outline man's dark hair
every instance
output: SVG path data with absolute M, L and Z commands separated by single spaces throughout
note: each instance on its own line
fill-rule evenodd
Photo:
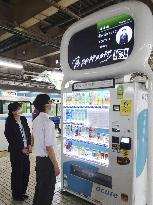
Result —
M 40 112 L 44 112 L 45 110 L 45 105 L 49 103 L 50 99 L 49 95 L 45 94 L 41 94 L 37 95 L 33 103 L 34 107 Z

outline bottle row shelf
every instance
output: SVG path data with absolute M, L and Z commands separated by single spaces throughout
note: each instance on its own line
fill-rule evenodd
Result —
M 66 105 L 68 106 L 64 106 L 64 108 L 99 108 L 99 109 L 103 108 L 106 109 L 104 108 L 108 109 L 109 107 L 109 105 L 90 105 L 86 106 L 78 105 L 79 106 L 75 105 Z
M 67 157 L 78 159 L 83 161 L 92 163 L 97 164 L 103 166 L 108 166 L 109 164 L 109 160 L 107 156 L 107 159 L 101 159 L 91 158 L 81 155 L 77 155 L 73 153 L 64 152 L 64 155 L 69 156 Z
M 108 147 L 109 149 L 109 141 L 105 142 L 105 143 L 100 141 L 89 139 L 75 137 L 71 138 L 73 137 L 68 137 L 64 136 L 65 141 L 66 140 L 70 140 L 82 143 L 85 143 L 93 145 L 97 145 L 107 149 Z

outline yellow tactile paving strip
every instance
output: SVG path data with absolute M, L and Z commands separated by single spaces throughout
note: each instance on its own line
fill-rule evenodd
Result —
M 9 153 L 6 151 L 2 152 L 0 152 L 0 158 L 3 157 L 9 156 Z

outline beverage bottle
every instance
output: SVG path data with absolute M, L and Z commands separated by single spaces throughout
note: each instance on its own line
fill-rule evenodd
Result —
M 66 126 L 67 125 L 63 124 L 63 136 L 66 137 Z
M 76 122 L 79 121 L 78 109 L 75 110 Z
M 65 123 L 66 119 L 66 110 L 67 109 L 63 108 L 63 120 Z
M 73 92 L 73 107 L 75 104 L 75 92 Z
M 72 109 L 69 109 L 69 121 L 72 122 Z
M 80 110 L 81 114 L 81 122 L 84 122 L 84 109 L 82 109 Z
M 79 98 L 79 105 L 82 105 L 83 100 L 82 95 L 82 93 L 80 91 Z
M 74 109 L 72 109 L 71 112 L 71 122 L 75 121 L 74 120 Z
M 64 137 L 63 146 L 63 151 L 65 154 L 66 150 L 66 139 Z
M 78 155 L 81 156 L 81 147 L 78 147 Z
M 93 91 L 93 103 L 91 104 L 96 105 L 97 105 L 97 92 L 95 91 Z
M 105 142 L 105 133 L 102 133 L 101 138 L 100 137 L 101 144 L 104 144 Z
M 109 134 L 106 134 L 105 139 L 105 143 L 106 147 L 109 147 Z
M 67 128 L 68 125 L 65 125 L 65 129 L 66 137 L 68 137 L 68 129 L 67 131 L 68 126 Z
M 108 166 L 109 162 L 108 157 L 108 153 L 106 151 L 105 156 L 105 164 L 107 164 Z
M 85 132 L 86 139 L 89 139 L 89 129 L 90 128 L 86 127 Z
M 72 91 L 71 105 L 73 106 L 74 104 L 74 95 Z
M 70 127 L 71 131 L 70 132 L 71 138 L 73 138 L 73 125 L 71 123 Z
M 67 134 L 69 138 L 71 135 L 71 125 L 67 125 Z
M 76 122 L 76 108 L 74 108 L 74 118 L 73 116 L 74 120 L 72 121 Z
M 85 93 L 83 91 L 82 96 L 82 104 L 84 107 L 85 103 Z
M 72 125 L 72 138 L 76 137 L 75 136 L 75 127 L 73 123 Z
M 66 123 L 68 121 L 69 115 L 69 111 L 70 110 L 66 109 Z
M 87 120 L 87 109 L 84 109 L 84 124 Z
M 97 160 L 100 161 L 101 156 L 100 155 L 100 151 L 98 149 L 96 155 L 97 156 Z
M 85 129 L 84 125 L 82 125 L 81 130 L 81 136 L 84 140 L 85 138 Z
M 85 109 L 85 121 L 87 121 L 87 109 Z
M 89 96 L 89 92 L 88 90 L 85 94 L 85 105 L 88 106 L 89 106 L 89 100 L 90 102 Z
M 84 156 L 85 156 L 85 148 L 83 146 L 81 150 L 81 155 Z
M 89 92 L 89 106 L 92 105 L 92 101 L 93 103 L 92 98 L 92 94 L 93 93 Z
M 101 102 L 100 91 L 98 91 L 97 100 L 99 107 L 101 104 Z
M 105 156 L 105 153 L 101 152 L 100 155 L 101 155 L 101 159 L 104 160 Z
M 81 110 L 78 110 L 78 120 L 80 123 L 81 120 L 81 116 L 82 118 L 81 114 Z
M 77 93 L 77 104 L 79 107 L 80 103 L 80 93 Z
M 77 125 L 75 128 L 75 136 L 78 137 L 79 133 L 79 127 Z
M 92 150 L 92 157 L 95 158 L 96 158 L 96 150 Z

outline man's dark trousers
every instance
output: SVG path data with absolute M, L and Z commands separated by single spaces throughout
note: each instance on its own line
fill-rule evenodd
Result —
M 53 163 L 51 161 L 48 157 L 36 157 L 36 183 L 34 199 L 33 201 L 33 205 L 51 205 L 53 198 L 55 187 L 56 181 L 56 177 L 55 175 Z

